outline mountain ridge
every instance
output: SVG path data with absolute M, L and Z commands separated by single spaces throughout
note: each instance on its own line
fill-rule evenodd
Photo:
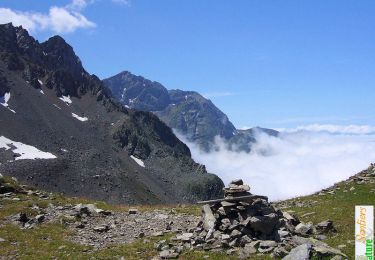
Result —
M 125 107 L 152 112 L 168 125 L 186 137 L 188 141 L 196 143 L 204 150 L 208 151 L 212 149 L 214 145 L 215 137 L 219 136 L 228 142 L 230 148 L 239 151 L 244 151 L 249 152 L 251 149 L 251 144 L 257 140 L 254 135 L 255 131 L 250 131 L 244 135 L 242 130 L 237 130 L 224 113 L 214 105 L 212 101 L 204 97 L 196 91 L 187 91 L 176 89 L 168 89 L 160 83 L 135 75 L 128 71 L 123 71 L 113 76 L 103 80 L 104 84 L 111 90 L 114 97 Z M 271 129 L 257 128 L 259 131 L 277 136 L 278 132 Z M 248 136 L 253 133 L 253 136 Z
M 35 40 L 21 27 L 15 27 L 10 24 L 0 25 L 0 94 L 10 96 L 6 107 L 0 105 L 0 121 L 5 123 L 0 124 L 0 134 L 12 140 L 33 146 L 56 155 L 58 159 L 48 160 L 13 160 L 20 155 L 10 153 L 11 149 L 0 149 L 0 155 L 7 154 L 1 162 L 0 171 L 50 191 L 64 192 L 70 195 L 84 195 L 114 203 L 171 203 L 193 201 L 198 199 L 215 197 L 222 193 L 223 182 L 216 176 L 208 173 L 203 165 L 197 164 L 191 159 L 190 150 L 186 145 L 179 141 L 170 128 L 162 122 L 153 113 L 131 110 L 122 106 L 110 96 L 110 92 L 102 83 L 99 78 L 86 72 L 71 46 L 60 36 L 54 36 L 42 44 Z M 133 158 L 143 161 L 144 167 Z

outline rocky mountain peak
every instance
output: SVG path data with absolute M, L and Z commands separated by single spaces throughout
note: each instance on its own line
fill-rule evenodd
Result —
M 188 147 L 175 136 L 171 129 L 150 112 L 131 110 L 125 108 L 112 99 L 110 92 L 97 77 L 86 72 L 71 46 L 59 36 L 55 36 L 40 44 L 22 28 L 8 25 L 0 25 L 0 112 L 0 126 L 0 136 L 4 142 L 19 142 L 44 154 L 48 154 L 48 158 L 33 157 L 29 160 L 24 160 L 21 154 L 15 152 L 15 146 L 0 148 L 0 171 L 49 190 L 90 197 L 110 202 L 143 203 L 175 203 L 215 197 L 221 194 L 222 182 L 217 176 L 207 173 L 205 167 L 193 161 Z M 138 100 L 158 98 L 156 91 L 153 96 L 141 91 Z M 155 83 L 144 80 L 140 85 L 145 88 Z

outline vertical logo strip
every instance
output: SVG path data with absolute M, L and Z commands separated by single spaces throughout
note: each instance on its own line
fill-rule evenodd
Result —
M 356 259 L 373 260 L 374 254 L 374 206 L 356 206 L 355 209 L 355 251 Z

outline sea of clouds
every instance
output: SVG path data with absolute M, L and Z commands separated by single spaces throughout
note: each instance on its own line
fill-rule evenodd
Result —
M 187 142 L 185 137 L 179 136 L 191 149 L 194 160 L 205 165 L 208 171 L 216 174 L 227 184 L 234 179 L 241 178 L 251 186 L 251 192 L 255 194 L 267 195 L 270 200 L 280 200 L 313 193 L 345 179 L 366 168 L 375 161 L 375 138 L 374 127 L 364 126 L 311 125 L 294 129 L 283 129 L 279 137 L 273 137 L 259 132 L 256 137 L 257 143 L 253 145 L 250 153 L 230 151 L 222 139 L 216 138 L 216 149 L 209 153 L 203 151 L 193 143 Z

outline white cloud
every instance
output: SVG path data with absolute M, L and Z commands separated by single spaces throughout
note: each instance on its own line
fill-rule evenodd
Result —
M 130 5 L 130 0 L 112 0 L 113 3 L 124 5 Z
M 375 134 L 375 126 L 365 125 L 345 125 L 323 124 L 310 124 L 312 125 L 303 126 L 299 126 L 295 128 L 291 129 L 287 129 L 283 128 L 281 129 L 277 129 L 280 131 L 293 133 L 292 132 L 310 131 L 308 132 L 325 132 L 335 134 L 354 134 L 358 135 L 371 134 Z
M 32 31 L 51 30 L 57 33 L 68 33 L 73 32 L 78 29 L 84 29 L 96 27 L 96 24 L 88 19 L 78 11 L 86 6 L 89 1 L 78 0 L 74 0 L 71 4 L 65 7 L 52 6 L 47 14 L 36 12 L 28 12 L 18 11 L 7 8 L 0 8 L 0 24 L 12 22 L 16 26 L 22 25 L 26 30 Z
M 257 137 L 258 143 L 253 146 L 251 153 L 229 151 L 221 139 L 216 142 L 219 149 L 210 153 L 203 152 L 194 144 L 186 142 L 190 148 L 194 159 L 198 162 L 206 165 L 208 171 L 217 174 L 226 184 L 233 179 L 241 178 L 252 187 L 252 193 L 266 195 L 272 200 L 284 199 L 302 195 L 310 194 L 330 186 L 339 181 L 344 180 L 365 168 L 375 160 L 375 135 L 334 135 L 318 132 L 294 132 L 281 134 L 280 138 L 260 134 Z
M 68 6 L 67 4 L 67 8 L 68 8 L 75 10 L 83 10 L 85 8 L 89 5 L 95 2 L 93 1 L 95 0 L 72 0 L 72 1 Z

